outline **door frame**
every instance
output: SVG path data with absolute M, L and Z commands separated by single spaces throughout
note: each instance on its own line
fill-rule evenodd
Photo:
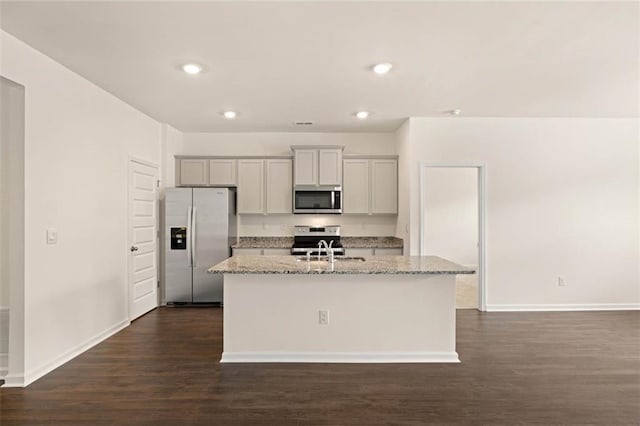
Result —
M 420 194 L 419 241 L 420 255 L 424 256 L 426 251 L 424 234 L 426 227 L 424 216 L 425 205 L 424 192 L 426 186 L 424 181 L 427 168 L 474 168 L 477 170 L 478 228 L 478 310 L 483 312 L 487 311 L 486 249 L 486 164 L 478 162 L 419 162 L 419 188 Z
M 160 222 L 159 196 L 160 182 L 160 168 L 158 164 L 133 156 L 129 155 L 127 160 L 126 195 L 127 212 L 126 227 L 127 239 L 125 247 L 126 265 L 127 297 L 127 309 L 129 322 L 133 320 L 131 316 L 132 311 L 133 293 L 132 281 L 130 275 L 132 258 L 129 250 L 133 236 L 132 231 L 131 222 L 132 206 L 130 202 L 132 163 L 138 163 L 155 169 L 157 173 L 156 192 L 155 201 L 154 199 L 156 214 L 156 251 L 155 255 L 157 296 L 157 306 L 160 306 L 160 291 L 159 287 L 160 273 L 159 259 L 160 245 L 160 234 L 159 230 Z

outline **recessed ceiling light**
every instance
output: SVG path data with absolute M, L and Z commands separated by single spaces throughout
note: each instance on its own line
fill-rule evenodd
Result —
M 455 116 L 456 116 L 460 115 L 461 111 L 460 109 L 453 109 L 451 110 L 446 111 L 444 112 L 450 115 Z
M 183 71 L 189 74 L 194 75 L 198 74 L 202 71 L 202 67 L 201 66 L 196 64 L 191 63 L 189 64 L 185 64 L 183 67 Z
M 366 119 L 371 114 L 367 111 L 360 111 L 356 113 L 357 118 L 362 119 Z
M 377 74 L 382 75 L 388 73 L 392 68 L 392 64 L 390 63 L 380 63 L 373 66 L 373 71 Z
M 226 119 L 234 119 L 237 115 L 238 114 L 234 111 L 229 110 L 224 112 L 223 115 Z

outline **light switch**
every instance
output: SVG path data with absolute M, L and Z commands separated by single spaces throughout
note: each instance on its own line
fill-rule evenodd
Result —
M 47 244 L 56 244 L 57 242 L 57 235 L 58 237 L 57 229 L 53 228 L 48 228 L 47 231 Z

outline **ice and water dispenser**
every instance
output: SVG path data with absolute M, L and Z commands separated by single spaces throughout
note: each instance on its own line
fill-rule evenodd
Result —
M 171 237 L 171 250 L 186 250 L 187 246 L 187 227 L 170 227 Z

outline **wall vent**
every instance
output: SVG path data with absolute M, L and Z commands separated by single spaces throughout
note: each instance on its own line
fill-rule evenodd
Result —
M 313 122 L 311 121 L 296 121 L 293 123 L 297 126 L 308 126 L 313 125 Z

